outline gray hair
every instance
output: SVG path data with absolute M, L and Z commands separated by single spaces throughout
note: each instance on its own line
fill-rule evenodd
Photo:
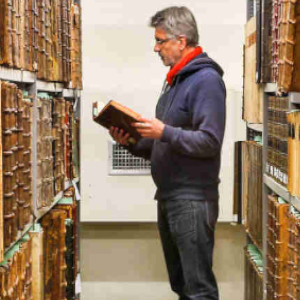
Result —
M 159 11 L 153 16 L 151 17 L 149 25 L 154 28 L 159 27 L 166 31 L 166 33 L 176 36 L 185 35 L 187 42 L 187 46 L 198 46 L 199 37 L 196 20 L 194 16 L 190 10 L 186 7 L 182 6 L 183 7 L 172 6 Z

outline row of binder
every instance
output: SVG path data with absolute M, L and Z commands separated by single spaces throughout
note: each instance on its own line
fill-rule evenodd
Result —
M 246 280 L 245 289 L 245 300 L 259 300 L 263 299 L 263 262 L 262 257 L 258 249 L 252 244 L 250 244 L 245 247 L 245 282 Z
M 3 82 L 1 84 L 2 137 L 2 155 L 3 161 L 2 165 L 3 191 L 3 208 L 4 224 L 4 246 L 8 247 L 16 238 L 19 230 L 23 230 L 25 225 L 30 222 L 30 218 L 32 207 L 32 160 L 31 156 L 32 124 L 32 104 L 31 100 L 25 93 L 24 97 L 22 90 L 18 89 L 16 85 L 11 83 Z
M 76 203 L 74 197 L 74 190 L 72 189 L 65 194 L 65 197 L 56 207 L 43 217 L 40 224 L 35 224 L 31 230 L 5 255 L 5 259 L 0 264 L 0 299 L 4 299 L 17 300 L 21 299 L 28 300 L 32 299 L 37 300 L 50 299 L 48 300 L 64 299 L 71 300 L 76 299 L 75 290 L 75 284 L 77 273 L 77 261 L 78 257 L 76 244 L 77 242 L 76 226 L 75 225 L 77 216 Z
M 300 174 L 299 170 L 300 166 L 300 161 L 299 157 L 300 153 L 300 110 L 294 110 L 287 114 L 289 128 L 288 147 L 288 172 L 289 182 L 287 187 L 290 193 L 294 196 L 300 197 L 300 185 L 299 187 Z
M 18 237 L 19 233 L 24 229 L 26 224 L 32 222 L 33 203 L 32 190 L 33 181 L 32 174 L 32 164 L 33 102 L 32 98 L 15 84 L 6 82 L 0 83 L 1 91 L 1 126 L 3 151 L 2 156 L 3 160 L 2 166 L 3 195 L 1 199 L 0 212 L 3 216 L 3 233 L 4 241 L 0 249 L 9 247 Z M 55 196 L 65 190 L 65 182 L 73 179 L 78 176 L 78 171 L 75 167 L 73 151 L 79 152 L 78 148 L 79 142 L 75 143 L 76 135 L 80 124 L 75 123 L 73 103 L 59 96 L 54 97 L 45 93 L 39 93 L 37 99 L 37 142 L 37 179 L 37 201 L 36 206 L 38 210 L 52 205 Z
M 289 128 L 287 120 L 287 113 L 289 109 L 289 98 L 284 96 L 268 96 L 268 122 L 267 126 L 268 134 L 268 142 L 266 171 L 268 174 L 270 176 L 280 184 L 284 186 L 288 186 L 288 138 Z
M 0 64 L 20 69 L 37 72 L 37 77 L 43 80 L 61 82 L 66 83 L 68 87 L 82 89 L 81 62 L 81 7 L 72 0 L 20 0 L 16 1 L 6 0 L 1 1 L 0 18 L 0 34 L 3 38 L 0 39 Z
M 242 172 L 243 180 L 243 205 L 245 209 L 244 215 L 245 223 L 246 230 L 253 240 L 258 248 L 262 249 L 262 144 L 252 141 L 246 141 L 242 143 L 242 164 L 243 168 Z
M 300 91 L 300 85 L 299 81 L 300 75 L 300 57 L 299 53 L 300 47 L 300 5 L 298 1 L 290 0 L 283 1 L 279 0 L 266 0 L 265 2 L 257 1 L 257 14 L 256 14 L 258 30 L 257 31 L 257 47 L 259 56 L 257 60 L 258 82 L 276 82 L 278 86 L 278 92 Z
M 268 197 L 268 213 L 267 236 L 267 299 L 299 299 L 300 295 L 300 275 L 299 271 L 300 261 L 300 245 L 299 241 L 300 231 L 300 213 L 292 206 L 279 197 L 270 195 Z

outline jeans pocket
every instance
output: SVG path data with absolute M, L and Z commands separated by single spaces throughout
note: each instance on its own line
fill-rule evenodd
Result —
M 208 227 L 211 231 L 214 231 L 216 223 L 218 218 L 219 212 L 219 205 L 218 201 L 214 201 L 204 200 L 204 205 L 206 218 L 206 222 Z
M 170 223 L 171 231 L 173 232 L 173 236 L 177 238 L 178 239 L 183 238 L 187 236 L 191 233 L 195 231 L 195 217 L 193 211 L 189 212 L 187 212 L 177 215 L 173 217 L 171 222 Z

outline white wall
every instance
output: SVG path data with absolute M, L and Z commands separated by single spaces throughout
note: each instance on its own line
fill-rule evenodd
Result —
M 150 176 L 108 176 L 107 149 L 107 141 L 109 137 L 106 131 L 92 121 L 91 114 L 91 106 L 94 101 L 114 99 L 149 117 L 153 116 L 156 103 L 162 84 L 168 70 L 162 64 L 157 55 L 153 52 L 154 42 L 154 30 L 147 26 L 150 17 L 158 10 L 171 5 L 184 5 L 190 8 L 196 17 L 200 31 L 200 44 L 206 52 L 222 66 L 225 71 L 224 79 L 229 91 L 227 102 L 227 126 L 223 151 L 223 159 L 221 175 L 221 220 L 232 221 L 233 154 L 233 141 L 244 136 L 245 128 L 241 121 L 242 60 L 243 28 L 246 18 L 246 1 L 232 0 L 181 1 L 157 0 L 148 1 L 126 0 L 102 0 L 100 1 L 84 1 L 83 6 L 83 71 L 84 87 L 82 109 L 81 177 L 83 198 L 81 214 L 81 221 L 152 221 L 156 219 L 155 201 L 152 201 L 155 189 Z

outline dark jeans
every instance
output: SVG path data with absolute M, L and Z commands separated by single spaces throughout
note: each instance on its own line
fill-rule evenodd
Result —
M 158 201 L 158 225 L 167 267 L 172 290 L 180 296 L 179 300 L 219 300 L 217 283 L 212 268 L 213 260 L 214 232 L 219 210 L 218 201 L 205 201 L 178 200 L 168 201 Z

